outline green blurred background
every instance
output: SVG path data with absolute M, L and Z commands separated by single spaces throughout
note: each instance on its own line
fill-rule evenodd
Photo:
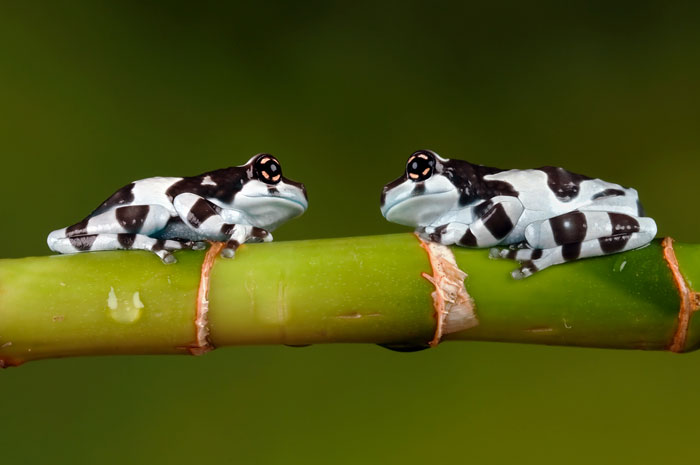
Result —
M 401 173 L 406 157 L 417 148 L 432 148 L 444 155 L 501 167 L 532 167 L 551 164 L 636 187 L 663 235 L 699 242 L 696 179 L 700 161 L 700 8 L 671 3 L 606 2 L 534 5 L 443 2 L 325 2 L 167 3 L 72 1 L 60 6 L 51 2 L 1 2 L 0 7 L 0 154 L 2 160 L 0 257 L 49 254 L 44 238 L 49 231 L 80 219 L 117 188 L 135 179 L 157 175 L 186 175 L 245 162 L 252 154 L 266 150 L 280 157 L 287 176 L 307 183 L 312 206 L 306 214 L 275 232 L 276 241 L 403 232 L 404 228 L 384 222 L 377 205 L 381 186 Z M 700 356 L 484 343 L 451 343 L 419 354 L 398 354 L 370 345 L 330 345 L 305 348 L 265 347 L 222 349 L 202 357 L 108 357 L 40 361 L 0 372 L 0 463 L 428 463 L 445 461 L 539 463 L 684 463 L 697 456 Z

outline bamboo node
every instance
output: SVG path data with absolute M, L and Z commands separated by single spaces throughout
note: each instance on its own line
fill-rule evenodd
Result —
M 210 247 L 206 254 L 202 263 L 197 298 L 195 317 L 194 321 L 195 331 L 195 342 L 187 348 L 192 355 L 202 355 L 214 349 L 215 348 L 210 339 L 210 332 L 208 322 L 210 274 L 215 262 L 221 251 L 225 247 L 225 243 L 219 242 L 212 242 Z
M 680 271 L 679 264 L 673 248 L 673 239 L 670 237 L 665 237 L 662 242 L 663 251 L 663 255 L 666 262 L 671 271 L 674 282 L 679 292 L 680 300 L 680 305 L 678 317 L 678 325 L 668 350 L 675 352 L 683 352 L 685 347 L 688 329 L 692 314 L 700 308 L 700 294 L 692 290 Z
M 478 319 L 475 313 L 475 305 L 473 300 L 467 292 L 464 282 L 467 274 L 458 267 L 453 252 L 447 247 L 437 243 L 425 241 L 417 235 L 420 242 L 421 247 L 426 250 L 431 264 L 433 275 L 422 273 L 423 277 L 434 285 L 435 289 L 431 294 L 435 311 L 436 327 L 434 338 L 428 343 L 432 347 L 437 346 L 444 335 L 464 330 L 479 325 Z

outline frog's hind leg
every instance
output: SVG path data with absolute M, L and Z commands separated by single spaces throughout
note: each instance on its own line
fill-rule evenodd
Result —
M 648 244 L 655 236 L 657 229 L 653 219 L 646 217 L 639 217 L 618 213 L 595 211 L 574 211 L 546 220 L 532 223 L 525 229 L 525 236 L 529 249 L 492 251 L 490 255 L 515 259 L 522 263 L 521 268 L 513 272 L 513 277 L 517 279 L 529 276 L 535 272 L 554 265 L 582 258 L 600 256 L 634 249 Z
M 90 216 L 80 222 L 68 227 L 51 232 L 46 240 L 51 250 L 61 253 L 74 253 L 88 251 L 94 251 L 134 249 L 146 250 L 154 252 L 166 263 L 175 261 L 170 251 L 186 248 L 195 248 L 199 244 L 188 241 L 170 240 L 163 240 L 150 237 L 160 231 L 167 226 L 171 218 L 169 211 L 165 207 L 158 205 L 133 205 L 116 208 L 94 216 Z
M 117 234 L 121 233 L 151 235 L 165 228 L 171 218 L 170 211 L 161 205 L 131 205 L 116 208 L 93 216 L 89 216 L 80 222 L 66 228 L 54 231 L 49 235 L 49 239 L 53 238 L 64 238 L 105 233 L 112 234 Z
M 121 233 L 117 234 L 104 233 L 102 234 L 88 234 L 54 239 L 50 244 L 50 248 L 58 253 L 69 254 L 91 251 L 128 250 L 142 250 L 154 252 L 165 263 L 172 263 L 176 261 L 171 252 L 177 250 L 198 248 L 198 243 L 190 241 L 156 239 L 142 234 Z

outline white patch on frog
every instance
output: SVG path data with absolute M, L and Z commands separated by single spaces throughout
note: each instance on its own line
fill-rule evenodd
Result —
M 208 175 L 204 177 L 201 182 L 201 185 L 207 185 L 216 186 L 217 184 L 212 180 L 211 176 L 208 176 Z

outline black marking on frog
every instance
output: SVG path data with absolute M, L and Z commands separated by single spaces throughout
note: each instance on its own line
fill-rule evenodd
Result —
M 183 178 L 175 183 L 166 190 L 166 194 L 171 201 L 181 193 L 193 193 L 202 197 L 209 198 L 214 198 L 222 202 L 227 203 L 233 202 L 235 195 L 242 189 L 246 179 L 246 171 L 240 167 L 231 167 L 209 172 L 201 175 Z
M 463 206 L 471 204 L 479 200 L 482 200 L 497 196 L 510 196 L 517 197 L 518 193 L 509 182 L 497 180 L 490 180 L 484 179 L 485 176 L 502 172 L 503 170 L 482 165 L 473 164 L 460 160 L 450 160 L 441 163 L 443 173 L 460 192 L 459 205 Z
M 412 191 L 411 195 L 416 196 L 423 194 L 425 191 L 425 184 L 422 182 L 416 182 Z
M 380 199 L 380 205 L 383 207 L 385 204 L 386 197 L 386 193 L 393 188 L 403 183 L 408 179 L 405 173 L 403 175 L 391 182 L 387 184 L 383 187 Z
M 587 229 L 587 221 L 585 215 L 578 211 L 574 211 L 569 213 L 557 216 L 549 219 L 550 226 L 556 243 L 560 245 L 578 242 L 582 242 L 585 237 Z
M 624 196 L 625 192 L 621 190 L 617 189 L 606 189 L 602 191 L 598 193 L 597 193 L 590 198 L 593 200 L 595 200 L 606 197 L 620 196 Z
M 477 247 L 478 245 L 477 240 L 473 233 L 472 233 L 471 229 L 468 229 L 459 241 L 459 244 L 464 246 L 471 247 Z
M 75 249 L 81 251 L 85 251 L 90 250 L 97 237 L 96 233 L 90 235 L 86 235 L 71 237 L 69 237 L 70 243 Z
M 580 185 L 582 181 L 592 179 L 584 175 L 574 173 L 559 167 L 549 166 L 537 168 L 546 174 L 548 179 L 547 183 L 549 187 L 554 194 L 560 201 L 565 202 L 571 201 L 579 195 L 580 189 Z
M 599 238 L 599 244 L 602 251 L 608 254 L 618 252 L 624 250 L 627 243 L 631 237 L 631 234 L 620 234 L 616 235 Z
M 581 251 L 581 242 L 577 242 L 573 243 L 562 244 L 562 256 L 564 260 L 569 261 L 577 259 L 580 255 Z
M 128 233 L 136 233 L 140 231 L 145 221 L 150 209 L 149 205 L 137 205 L 131 206 L 120 207 L 115 209 L 115 215 L 118 222 Z
M 501 204 L 496 204 L 487 212 L 483 218 L 484 224 L 493 237 L 500 240 L 509 234 L 512 231 L 514 224 Z
M 610 219 L 612 226 L 613 235 L 624 233 L 630 233 L 639 232 L 640 228 L 639 222 L 634 218 L 628 215 L 621 214 L 617 213 L 609 212 L 608 215 Z
M 122 247 L 126 249 L 130 249 L 132 248 L 136 238 L 136 234 L 132 233 L 120 233 L 117 238 L 119 243 Z
M 124 186 L 118 190 L 107 199 L 96 209 L 88 216 L 90 217 L 95 216 L 117 206 L 123 205 L 127 205 L 133 202 L 135 197 L 133 191 L 135 183 L 131 183 L 125 186 Z
M 221 208 L 204 199 L 198 199 L 191 208 L 188 215 L 187 220 L 194 228 L 197 228 L 209 218 L 221 212 Z
M 89 217 L 73 225 L 66 228 L 66 234 L 65 232 L 66 237 L 71 237 L 83 235 L 87 234 L 87 228 Z

